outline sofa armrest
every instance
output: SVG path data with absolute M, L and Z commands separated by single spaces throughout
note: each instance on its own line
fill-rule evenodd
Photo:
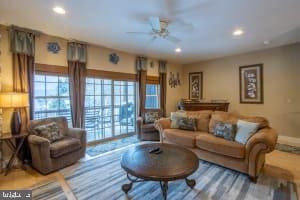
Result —
M 50 156 L 50 141 L 47 139 L 39 136 L 33 135 L 29 135 L 28 137 L 28 141 L 32 158 L 32 163 L 34 167 L 35 168 L 41 172 L 45 174 L 49 172 L 52 168 L 52 164 Z
M 143 118 L 141 117 L 137 117 L 136 122 L 137 135 L 138 139 L 141 139 L 142 129 L 141 131 L 143 123 Z
M 268 153 L 274 150 L 277 142 L 278 135 L 276 131 L 274 129 L 270 128 L 265 128 L 260 130 L 251 137 L 250 138 L 247 142 L 246 145 L 246 153 L 247 155 L 250 153 L 254 146 L 260 143 L 264 144 L 265 148 L 263 150 L 264 153 Z
M 155 121 L 154 123 L 155 127 L 159 132 L 160 136 L 160 142 L 164 143 L 163 142 L 163 130 L 166 129 L 171 128 L 171 119 L 169 118 L 160 118 L 160 119 Z
M 266 152 L 267 153 L 272 152 L 275 148 L 277 141 L 278 135 L 276 131 L 274 129 L 270 128 L 265 128 L 260 130 L 251 137 L 247 142 L 245 147 L 246 149 L 246 162 L 248 163 L 249 169 L 249 175 L 256 178 L 260 170 L 263 166 Z

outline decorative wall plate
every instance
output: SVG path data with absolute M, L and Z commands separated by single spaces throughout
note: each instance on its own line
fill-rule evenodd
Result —
M 119 60 L 120 60 L 119 56 L 115 53 L 111 53 L 109 56 L 109 58 L 110 62 L 114 64 L 118 64 Z
M 48 46 L 46 47 L 48 47 L 48 51 L 53 53 L 56 54 L 61 50 L 61 49 L 58 43 L 56 42 L 48 42 Z

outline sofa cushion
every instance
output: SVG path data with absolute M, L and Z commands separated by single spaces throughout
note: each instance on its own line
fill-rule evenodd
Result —
M 227 123 L 236 124 L 240 116 L 234 113 L 225 112 L 221 111 L 216 111 L 212 113 L 211 118 L 209 124 L 209 132 L 212 133 L 214 132 L 215 126 L 216 124 L 221 122 L 223 123 Z
M 259 127 L 259 123 L 255 123 L 247 121 L 239 120 L 238 119 L 237 126 L 237 131 L 235 139 L 235 141 L 242 144 L 246 144 L 248 140 L 252 135 L 256 133 Z
M 189 131 L 177 129 L 164 129 L 164 130 L 163 134 L 165 139 L 172 143 L 192 148 L 196 147 L 195 146 L 196 136 L 200 135 L 201 134 L 206 134 L 206 133 L 198 131 Z
M 196 131 L 197 129 L 197 120 L 194 118 L 190 118 L 186 117 L 184 118 L 180 118 L 178 122 L 179 128 L 179 129 L 191 131 Z
M 186 112 L 182 111 L 178 111 L 174 112 L 171 112 L 171 118 L 170 116 L 171 120 L 171 128 L 173 128 L 178 129 L 179 127 L 179 119 L 184 118 L 182 117 L 187 117 L 186 114 Z
M 76 138 L 66 137 L 64 139 L 57 141 L 51 144 L 50 145 L 50 156 L 53 158 L 57 158 L 64 155 L 72 152 L 77 150 L 81 148 L 81 144 L 80 140 Z
M 155 127 L 154 123 L 150 124 L 143 124 L 142 127 L 141 126 L 143 132 L 146 133 L 152 132 L 156 132 L 157 130 Z
M 218 137 L 220 137 L 230 141 L 234 141 L 237 129 L 237 125 L 235 124 L 219 122 L 215 125 L 215 129 L 213 134 Z
M 245 146 L 236 142 L 230 141 L 220 138 L 217 137 L 211 134 L 199 134 L 196 138 L 196 146 L 201 149 L 222 155 L 223 155 L 236 158 L 244 158 L 245 156 Z
M 197 130 L 200 131 L 208 132 L 209 128 L 209 124 L 212 112 L 213 111 L 206 110 L 202 110 L 204 111 L 187 111 L 186 114 L 189 117 L 198 119 L 197 120 Z

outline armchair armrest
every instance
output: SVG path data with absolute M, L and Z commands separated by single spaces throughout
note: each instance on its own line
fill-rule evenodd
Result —
M 47 139 L 36 135 L 30 135 L 29 134 L 28 139 L 29 144 L 36 145 L 40 146 L 49 147 L 50 143 L 51 142 Z
M 265 154 L 273 151 L 275 148 L 277 141 L 278 135 L 276 131 L 274 129 L 270 128 L 265 128 L 260 130 L 251 137 L 247 142 L 245 147 L 246 149 L 246 162 L 248 163 L 249 169 L 248 174 L 253 177 L 257 177 L 258 174 L 260 170 L 263 166 L 264 164 Z
M 155 127 L 159 132 L 160 136 L 160 142 L 164 143 L 163 142 L 163 130 L 166 129 L 170 128 L 171 126 L 171 119 L 169 118 L 160 118 L 160 119 L 155 121 L 154 123 Z
M 85 152 L 86 144 L 86 130 L 78 128 L 68 128 L 68 136 L 79 139 L 81 143 L 83 148 L 84 148 L 84 152 Z
M 33 135 L 29 135 L 28 137 L 28 141 L 32 158 L 32 162 L 33 166 L 41 172 L 45 174 L 49 172 L 52 168 L 52 165 L 50 155 L 50 141 L 47 139 L 39 136 Z

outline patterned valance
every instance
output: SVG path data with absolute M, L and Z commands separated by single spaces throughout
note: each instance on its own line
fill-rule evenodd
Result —
M 139 71 L 147 71 L 147 58 L 145 57 L 137 56 L 136 59 L 136 70 Z
M 159 65 L 159 73 L 167 73 L 167 62 L 162 60 L 160 60 L 158 61 Z
M 67 52 L 68 52 L 67 56 L 68 61 L 77 61 L 81 63 L 86 63 L 87 61 L 87 45 L 73 42 L 69 42 L 68 45 Z
M 35 50 L 35 37 L 34 33 L 30 33 L 25 31 L 17 30 L 13 29 L 10 29 L 10 46 L 11 52 L 16 53 L 23 54 L 27 55 L 34 56 Z

